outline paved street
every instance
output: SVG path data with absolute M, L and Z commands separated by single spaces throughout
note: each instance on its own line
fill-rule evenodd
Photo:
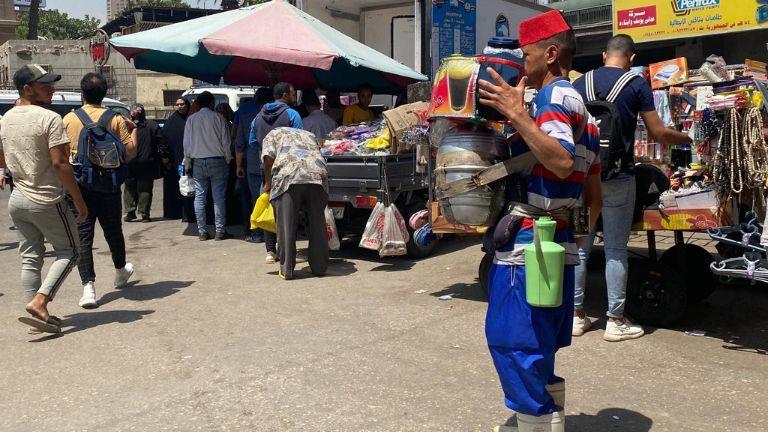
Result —
M 66 322 L 63 336 L 32 337 L 16 319 L 23 312 L 15 231 L 8 231 L 7 190 L 0 193 L 0 321 L 0 383 L 0 430 L 5 431 L 350 431 L 487 431 L 509 417 L 484 340 L 485 299 L 476 281 L 480 252 L 476 242 L 445 240 L 437 256 L 418 262 L 402 259 L 381 259 L 349 242 L 334 255 L 328 276 L 318 279 L 299 271 L 299 280 L 285 282 L 276 277 L 277 266 L 264 264 L 263 246 L 236 240 L 200 243 L 195 236 L 182 236 L 185 226 L 177 221 L 125 224 L 129 258 L 137 267 L 133 284 L 122 290 L 111 289 L 113 272 L 105 242 L 98 229 L 96 258 L 98 310 L 84 311 L 76 305 L 82 291 L 75 271 L 50 308 Z M 638 341 L 612 344 L 603 341 L 601 329 L 589 333 L 559 354 L 559 372 L 568 381 L 568 431 L 768 431 L 768 289 L 761 287 L 719 289 L 707 302 L 694 308 L 676 330 L 658 329 Z M 592 317 L 602 316 L 606 298 L 597 273 L 588 293 L 588 311 Z M 706 337 L 687 336 L 685 330 L 706 330 Z M 155 196 L 155 214 L 161 214 L 161 196 Z M 454 294 L 454 301 L 437 300 L 443 294 Z

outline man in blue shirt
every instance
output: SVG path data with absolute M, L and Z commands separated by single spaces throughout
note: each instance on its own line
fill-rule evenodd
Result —
M 251 233 L 249 219 L 256 201 L 260 193 L 262 179 L 260 158 L 254 149 L 249 148 L 249 137 L 251 129 L 251 123 L 258 114 L 263 106 L 272 101 L 272 88 L 261 87 L 256 92 L 255 99 L 248 100 L 240 106 L 233 119 L 233 127 L 235 131 L 235 144 L 238 182 L 236 188 L 240 195 L 243 214 L 245 240 L 263 241 L 261 230 Z
M 274 86 L 273 94 L 275 101 L 265 105 L 252 122 L 248 143 L 249 151 L 258 149 L 258 153 L 254 152 L 255 156 L 248 158 L 252 160 L 260 158 L 261 146 L 264 139 L 272 130 L 281 127 L 289 127 L 299 129 L 303 129 L 301 118 L 298 112 L 290 107 L 296 103 L 296 91 L 290 83 L 281 82 Z M 277 238 L 275 233 L 264 232 L 264 238 L 267 254 L 265 263 L 272 264 L 277 262 Z M 264 193 L 269 193 L 269 188 L 265 186 L 270 184 L 271 179 L 265 179 Z
M 644 334 L 642 327 L 633 324 L 624 318 L 628 262 L 627 251 L 636 197 L 636 189 L 634 173 L 634 144 L 638 115 L 642 118 L 648 132 L 657 142 L 670 145 L 690 143 L 691 139 L 686 135 L 665 127 L 655 109 L 652 91 L 646 80 L 639 76 L 631 80 L 619 94 L 615 102 L 620 115 L 625 142 L 631 143 L 620 175 L 602 183 L 603 206 L 602 210 L 606 265 L 605 271 L 608 299 L 607 323 L 604 338 L 608 341 L 620 341 L 639 338 Z M 610 39 L 603 54 L 604 66 L 594 71 L 594 80 L 599 94 L 608 94 L 620 77 L 629 70 L 635 57 L 634 41 L 628 35 L 616 35 Z M 586 264 L 594 238 L 594 231 L 579 248 L 580 264 L 576 270 L 575 301 L 573 336 L 582 336 L 592 325 L 583 308 L 584 294 L 587 272 Z M 581 77 L 574 82 L 574 88 L 588 101 L 585 78 Z

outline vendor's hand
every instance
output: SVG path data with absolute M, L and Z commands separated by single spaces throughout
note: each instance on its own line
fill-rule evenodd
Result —
M 162 160 L 163 166 L 164 166 L 166 170 L 171 170 L 171 168 L 172 168 L 170 159 L 164 158 Z
M 488 66 L 487 71 L 496 84 L 491 83 L 485 80 L 478 80 L 479 88 L 479 92 L 481 96 L 479 102 L 494 109 L 503 115 L 512 122 L 523 117 L 528 115 L 524 107 L 525 90 L 527 81 L 527 77 L 522 77 L 519 81 L 517 86 L 512 87 L 495 71 Z
M 237 166 L 236 174 L 238 178 L 245 178 L 246 174 L 244 168 L 240 166 L 238 168 Z
M 0 190 L 4 190 L 5 186 L 5 184 L 6 180 L 4 175 L 0 175 Z
M 266 181 L 263 186 L 263 193 L 270 193 L 271 189 L 271 181 Z

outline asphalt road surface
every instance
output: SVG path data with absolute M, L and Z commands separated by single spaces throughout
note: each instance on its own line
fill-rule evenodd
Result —
M 82 291 L 75 271 L 66 282 L 50 310 L 66 320 L 62 336 L 30 336 L 16 318 L 23 315 L 16 234 L 7 215 L 8 191 L 0 192 L 0 342 L 0 431 L 9 431 L 407 431 L 487 431 L 509 418 L 485 343 L 484 332 L 485 299 L 476 278 L 481 249 L 476 242 L 454 239 L 443 242 L 437 255 L 421 261 L 381 259 L 348 241 L 333 257 L 328 276 L 318 279 L 301 270 L 296 281 L 279 280 L 276 265 L 265 265 L 263 245 L 236 240 L 199 242 L 179 221 L 124 224 L 129 260 L 137 266 L 133 282 L 125 289 L 112 289 L 113 268 L 101 231 L 97 230 L 96 259 L 98 309 L 85 311 L 76 305 Z M 768 287 L 719 288 L 706 302 L 692 309 L 677 329 L 648 329 L 648 335 L 636 341 L 613 344 L 601 340 L 605 320 L 558 355 L 558 373 L 567 379 L 567 430 L 572 432 L 719 431 L 768 431 Z M 587 306 L 590 316 L 602 317 L 606 306 L 600 273 L 591 275 Z M 688 330 L 704 330 L 705 336 L 685 335 Z M 153 212 L 161 213 L 159 192 Z M 443 294 L 453 294 L 454 300 L 437 300 Z

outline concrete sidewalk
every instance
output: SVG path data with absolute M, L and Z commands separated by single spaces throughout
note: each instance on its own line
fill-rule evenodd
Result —
M 478 243 L 459 240 L 444 241 L 438 255 L 421 261 L 381 259 L 349 242 L 333 257 L 328 277 L 312 278 L 306 270 L 297 272 L 299 280 L 283 281 L 276 276 L 277 267 L 264 264 L 264 246 L 236 240 L 199 242 L 196 236 L 182 236 L 185 226 L 178 221 L 125 224 L 129 260 L 137 266 L 133 284 L 119 291 L 111 287 L 113 271 L 103 235 L 98 229 L 96 259 L 98 310 L 86 311 L 76 305 L 82 291 L 76 273 L 71 275 L 50 310 L 66 320 L 63 336 L 30 336 L 16 318 L 24 312 L 18 279 L 20 263 L 6 208 L 8 191 L 0 192 L 0 316 L 0 383 L 0 431 L 318 431 L 487 431 L 509 417 L 485 343 L 484 332 L 485 298 L 477 283 L 477 267 L 481 257 Z M 567 420 L 570 432 L 721 431 L 768 431 L 768 287 L 721 288 L 705 303 L 693 308 L 677 330 L 659 329 L 636 341 L 614 344 L 602 341 L 603 322 L 559 354 L 559 373 L 568 381 Z M 606 306 L 600 274 L 593 274 L 588 295 L 589 315 L 602 316 Z M 685 330 L 705 330 L 706 337 L 687 336 Z M 155 195 L 155 212 L 160 213 L 161 193 Z M 454 294 L 453 301 L 437 300 L 442 294 Z

